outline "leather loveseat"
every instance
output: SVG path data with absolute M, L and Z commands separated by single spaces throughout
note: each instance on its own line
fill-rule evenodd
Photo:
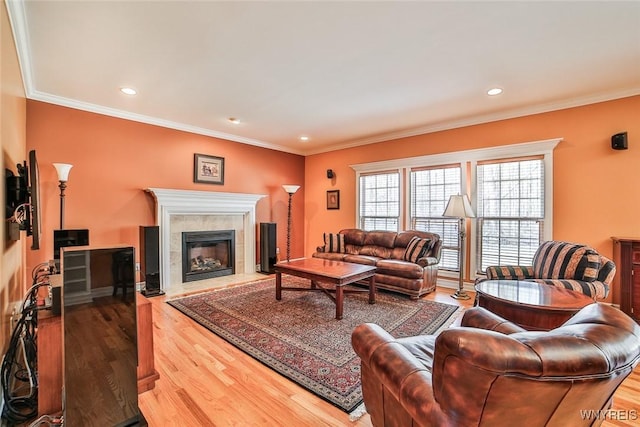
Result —
M 440 260 L 442 243 L 438 234 L 413 230 L 397 232 L 383 231 L 366 231 L 359 229 L 343 229 L 338 234 L 328 233 L 324 234 L 325 245 L 318 247 L 313 257 L 377 266 L 375 275 L 376 287 L 405 294 L 414 299 L 435 290 L 438 266 Z
M 437 336 L 416 336 L 395 339 L 376 324 L 360 324 L 352 334 L 352 346 L 361 359 L 361 371 L 364 402 L 374 426 L 480 426 L 495 427 L 520 425 L 552 427 L 600 425 L 612 403 L 612 396 L 620 384 L 633 370 L 640 360 L 640 327 L 622 311 L 602 303 L 593 303 L 582 309 L 560 327 L 546 332 L 528 332 L 479 306 L 466 310 L 460 327 L 446 329 Z

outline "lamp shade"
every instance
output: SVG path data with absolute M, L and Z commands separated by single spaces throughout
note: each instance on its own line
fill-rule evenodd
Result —
M 71 169 L 74 166 L 70 164 L 58 163 L 53 163 L 53 165 L 56 169 L 58 176 L 58 180 L 61 181 L 68 181 L 69 174 Z
M 294 194 L 300 187 L 299 185 L 289 185 L 285 184 L 284 186 L 283 184 L 283 188 L 286 192 L 290 194 Z
M 468 199 L 466 195 L 452 195 L 449 200 L 445 209 L 443 216 L 449 217 L 464 218 L 470 218 L 475 217 L 475 215 Z

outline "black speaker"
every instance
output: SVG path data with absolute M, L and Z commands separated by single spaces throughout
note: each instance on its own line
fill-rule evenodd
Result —
M 274 267 L 277 261 L 276 227 L 276 223 L 260 223 L 260 260 L 261 272 L 270 274 L 275 272 Z
M 611 138 L 611 145 L 612 149 L 619 150 L 623 150 L 628 149 L 627 132 L 624 132 L 613 135 Z
M 333 169 L 327 169 L 327 177 L 328 179 L 332 179 L 335 175 L 333 171 L 331 170 Z
M 164 293 L 160 288 L 159 230 L 159 226 L 139 226 L 140 262 L 140 267 L 141 277 L 145 282 L 145 288 L 141 293 L 148 297 L 163 295 Z

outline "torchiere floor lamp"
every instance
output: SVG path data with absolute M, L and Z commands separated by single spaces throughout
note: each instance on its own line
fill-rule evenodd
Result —
M 464 257 L 466 250 L 465 244 L 466 228 L 466 219 L 476 217 L 466 195 L 451 195 L 444 212 L 442 216 L 449 217 L 454 217 L 459 219 L 459 234 L 458 239 L 459 261 L 459 284 L 458 289 L 451 297 L 458 299 L 469 299 L 470 297 L 464 289 L 463 281 L 464 267 Z
M 301 187 L 298 185 L 287 185 L 283 185 L 284 190 L 288 193 L 289 197 L 288 202 L 288 215 L 287 232 L 287 236 L 286 259 L 288 263 L 290 260 L 290 241 L 292 218 L 291 214 L 292 202 L 292 195 Z
M 65 196 L 64 192 L 66 188 L 66 183 L 67 183 L 70 171 L 73 165 L 69 164 L 59 163 L 53 163 L 53 165 L 56 169 L 58 176 L 60 192 L 60 230 L 64 230 L 64 214 Z

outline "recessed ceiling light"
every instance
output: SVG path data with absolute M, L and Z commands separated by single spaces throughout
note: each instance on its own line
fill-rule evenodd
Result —
M 501 94 L 503 91 L 503 89 L 496 87 L 497 88 L 492 88 L 487 91 L 487 94 L 490 96 L 495 96 Z
M 136 95 L 137 93 L 138 92 L 134 89 L 129 87 L 123 87 L 119 89 L 121 90 L 120 91 L 128 95 Z
M 241 123 L 239 119 L 232 117 L 228 119 L 229 122 L 233 124 L 239 124 Z
M 301 136 L 299 137 L 300 141 L 308 141 L 309 139 L 309 137 L 307 136 Z

